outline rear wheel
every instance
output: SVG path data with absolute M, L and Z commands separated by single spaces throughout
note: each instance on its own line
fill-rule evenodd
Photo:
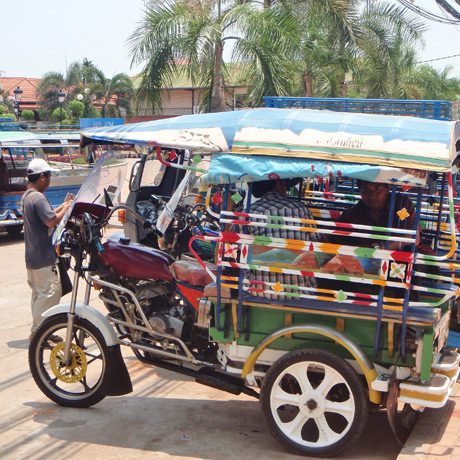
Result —
M 34 334 L 29 347 L 29 366 L 33 377 L 37 385 L 46 396 L 60 405 L 79 408 L 92 406 L 103 399 L 104 395 L 99 392 L 107 366 L 108 356 L 108 350 L 104 338 L 96 327 L 86 320 L 79 318 L 75 319 L 72 337 L 70 362 L 65 365 L 64 358 L 65 342 L 54 343 L 53 340 L 56 335 L 65 339 L 67 327 L 67 314 L 60 314 L 44 320 Z
M 22 224 L 20 224 L 16 225 L 6 226 L 5 228 L 9 236 L 17 238 L 21 233 L 23 226 Z
M 261 391 L 261 404 L 264 415 L 275 438 L 297 453 L 314 456 L 332 456 L 358 440 L 366 426 L 368 415 L 368 400 L 364 386 L 358 375 L 350 365 L 330 352 L 319 350 L 298 350 L 285 355 L 273 364 L 265 376 Z

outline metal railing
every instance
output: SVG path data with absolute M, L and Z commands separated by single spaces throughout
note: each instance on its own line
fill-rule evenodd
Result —
M 452 113 L 453 103 L 449 101 L 435 100 L 408 100 L 386 99 L 332 98 L 300 97 L 276 97 L 264 96 L 264 102 L 266 107 L 284 108 L 298 108 L 328 110 L 338 112 L 343 112 L 366 113 L 388 115 L 399 115 L 410 116 L 440 120 L 445 120 L 458 119 L 458 107 L 456 119 Z

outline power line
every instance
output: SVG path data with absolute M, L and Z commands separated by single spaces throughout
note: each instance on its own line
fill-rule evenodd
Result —
M 398 2 L 410 10 L 425 18 L 426 19 L 440 23 L 457 25 L 460 24 L 460 19 L 452 19 L 437 15 L 431 12 L 413 4 L 410 0 L 398 0 Z
M 460 20 L 460 13 L 452 6 L 445 0 L 435 0 L 437 4 L 441 7 L 449 14 L 458 20 L 459 18 Z
M 436 58 L 431 59 L 417 62 L 418 64 L 432 62 L 447 59 L 455 57 L 459 57 L 460 56 L 460 52 L 459 54 L 456 54 L 448 56 Z

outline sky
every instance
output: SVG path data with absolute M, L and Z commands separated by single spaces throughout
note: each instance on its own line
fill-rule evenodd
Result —
M 134 76 L 141 67 L 132 67 L 127 40 L 143 17 L 144 0 L 0 0 L 0 18 L 2 42 L 0 46 L 0 76 L 9 77 L 34 77 L 39 78 L 45 73 L 51 71 L 65 72 L 66 66 L 72 62 L 87 58 L 102 70 L 108 78 L 121 71 Z M 425 48 L 419 50 L 419 61 L 435 59 L 460 53 L 460 25 L 454 26 L 436 23 L 429 21 L 429 28 L 424 37 Z M 454 66 L 449 76 L 460 78 L 460 56 L 429 63 L 440 70 L 448 65 Z M 441 11 L 434 0 L 414 0 L 414 3 L 441 16 Z

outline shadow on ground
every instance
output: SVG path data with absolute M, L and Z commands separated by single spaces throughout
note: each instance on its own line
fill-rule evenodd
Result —
M 89 409 L 76 409 L 64 408 L 48 402 L 24 402 L 25 406 L 32 408 L 34 422 L 43 427 L 28 434 L 28 438 L 45 436 L 53 439 L 59 444 L 80 443 L 155 452 L 179 457 L 183 456 L 200 459 L 225 460 L 236 455 L 241 458 L 251 458 L 263 455 L 264 459 L 282 459 L 296 457 L 289 453 L 270 436 L 257 401 L 243 401 L 233 400 L 225 401 L 130 396 L 108 399 Z M 399 450 L 392 440 L 391 432 L 387 426 L 384 413 L 372 413 L 359 445 L 350 452 L 343 452 L 341 459 L 396 458 Z M 8 455 L 15 455 L 18 445 L 3 445 L 3 452 Z M 46 449 L 33 458 L 39 460 L 49 458 L 50 452 Z M 238 453 L 238 447 L 244 438 L 245 451 Z M 61 456 L 66 454 L 60 449 Z

